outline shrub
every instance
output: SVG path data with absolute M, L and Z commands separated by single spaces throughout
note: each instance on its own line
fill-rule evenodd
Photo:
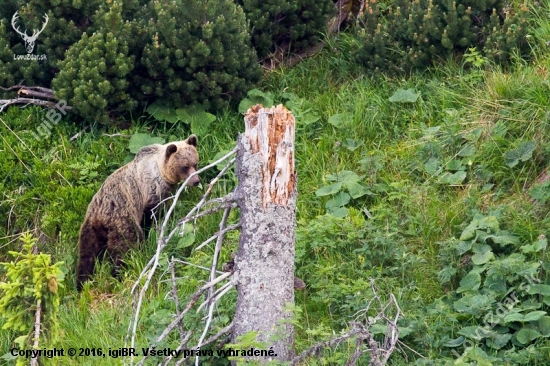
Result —
M 67 51 L 68 58 L 62 63 L 62 70 L 53 82 L 58 97 L 67 100 L 83 118 L 104 123 L 119 115 L 134 109 L 139 101 L 143 104 L 159 100 L 179 106 L 198 104 L 209 110 L 223 107 L 231 97 L 238 97 L 262 76 L 254 52 L 250 46 L 244 14 L 241 9 L 230 1 L 208 1 L 188 0 L 182 3 L 174 1 L 152 1 L 140 11 L 138 19 L 133 18 L 133 11 L 140 2 L 136 2 L 112 3 L 108 9 L 102 8 L 95 17 L 99 31 L 90 36 L 84 35 L 82 39 Z
M 135 57 L 129 55 L 128 40 L 132 38 L 131 23 L 122 21 L 122 7 L 120 3 L 114 3 L 109 11 L 98 18 L 102 24 L 101 30 L 88 37 L 85 33 L 81 39 L 68 50 L 66 60 L 61 63 L 61 71 L 52 83 L 58 99 L 67 100 L 82 117 L 91 120 L 95 120 L 106 125 L 112 117 L 121 113 L 128 112 L 138 104 L 126 93 L 129 85 L 128 77 L 134 66 Z
M 133 74 L 135 97 L 147 100 L 162 98 L 178 105 L 202 104 L 207 109 L 216 109 L 224 106 L 229 98 L 243 96 L 261 76 L 261 71 L 256 62 L 257 58 L 250 44 L 250 37 L 246 29 L 246 19 L 242 9 L 229 0 L 216 1 L 187 0 L 182 4 L 171 1 L 156 1 L 149 2 L 146 16 L 141 24 L 143 28 L 149 30 L 147 43 L 143 48 L 137 71 Z
M 66 52 L 69 47 L 80 39 L 83 33 L 92 29 L 91 17 L 99 8 L 102 0 L 79 1 L 67 0 L 50 1 L 32 0 L 23 5 L 19 1 L 9 0 L 0 0 L 0 76 L 0 86 L 7 86 L 19 83 L 24 80 L 26 85 L 37 85 L 49 88 L 52 79 L 59 70 L 59 62 L 63 60 Z M 20 32 L 26 32 L 30 36 L 36 30 L 40 30 L 45 24 L 45 15 L 49 18 L 43 30 L 37 38 L 32 54 L 37 55 L 46 55 L 46 59 L 37 61 L 21 60 L 14 60 L 13 55 L 23 55 L 27 54 L 23 40 L 11 26 L 12 18 L 17 10 L 18 14 L 17 24 Z
M 253 43 L 260 57 L 264 57 L 278 48 L 282 48 L 286 51 L 298 51 L 316 42 L 324 31 L 330 14 L 334 11 L 333 0 L 299 0 L 295 1 L 285 0 L 239 0 L 236 2 L 242 6 L 250 22 Z
M 382 13 L 376 2 L 367 4 L 363 15 L 359 21 L 362 27 L 359 32 L 360 47 L 356 54 L 357 59 L 367 67 L 372 69 L 405 70 L 429 66 L 436 58 L 444 58 L 457 52 L 463 53 L 466 49 L 476 47 L 483 51 L 484 55 L 498 63 L 506 63 L 514 49 L 522 50 L 526 44 L 526 15 L 527 9 L 524 4 L 516 14 L 509 10 L 504 10 L 504 3 L 499 0 L 415 0 L 411 2 L 407 0 L 395 0 L 388 11 Z

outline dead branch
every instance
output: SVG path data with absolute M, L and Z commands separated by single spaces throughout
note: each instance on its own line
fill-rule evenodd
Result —
M 0 113 L 7 107 L 11 105 L 18 104 L 24 104 L 26 105 L 31 104 L 39 106 L 46 107 L 52 109 L 56 107 L 56 102 L 52 101 L 48 101 L 36 99 L 26 98 L 17 98 L 13 99 L 0 99 Z M 69 110 L 73 108 L 69 106 L 64 106 L 63 108 Z
M 175 274 L 174 263 L 174 258 L 172 255 L 172 259 L 169 265 L 171 273 L 172 291 L 172 298 L 175 304 L 176 317 L 180 317 L 179 306 L 179 298 L 177 294 L 176 278 Z M 184 340 L 185 336 L 185 332 L 183 326 L 184 325 L 180 322 L 178 326 L 179 326 L 179 328 L 181 340 Z
M 132 313 L 125 341 L 125 347 L 127 347 L 128 341 L 131 333 L 131 347 L 135 348 L 135 340 L 139 315 L 145 292 L 148 288 L 152 278 L 158 266 L 160 255 L 162 251 L 169 241 L 178 230 L 180 226 L 176 226 L 167 236 L 165 233 L 166 228 L 177 203 L 179 197 L 192 178 L 197 175 L 227 159 L 238 151 L 236 148 L 218 160 L 200 169 L 189 176 L 179 188 L 174 196 L 174 200 L 167 211 L 162 225 L 160 229 L 160 234 L 157 243 L 157 249 L 155 254 L 147 264 L 140 274 L 136 282 L 132 288 L 131 293 L 133 295 L 132 308 Z M 176 325 L 196 302 L 202 292 L 201 290 L 200 294 L 193 295 L 185 310 L 180 314 L 172 324 Z M 137 289 L 143 278 L 146 278 L 141 290 L 137 294 Z M 163 333 L 165 337 L 174 327 L 168 327 Z M 191 211 L 190 214 L 194 213 L 198 209 L 196 205 Z M 131 364 L 133 364 L 134 356 L 131 354 Z M 217 280 L 227 275 L 220 275 Z
M 365 353 L 370 352 L 370 358 L 369 366 L 384 366 L 395 349 L 398 343 L 403 344 L 398 339 L 399 332 L 397 321 L 402 317 L 402 312 L 394 295 L 390 293 L 390 298 L 387 303 L 383 303 L 377 293 L 377 288 L 371 278 L 371 286 L 373 293 L 372 299 L 370 299 L 365 308 L 356 313 L 356 320 L 351 323 L 351 330 L 344 334 L 331 340 L 318 343 L 303 352 L 292 360 L 290 365 L 297 365 L 301 362 L 305 361 L 308 357 L 318 356 L 324 348 L 336 348 L 340 343 L 349 339 L 355 337 L 355 348 L 352 355 L 346 364 L 348 366 L 353 366 L 357 365 L 358 359 Z M 386 325 L 386 332 L 382 344 L 375 340 L 373 335 L 368 328 L 377 323 L 382 323 Z M 378 304 L 378 309 L 374 317 L 367 316 L 371 311 L 371 304 Z M 364 317 L 363 323 L 357 320 Z M 423 356 L 415 352 L 413 352 L 421 357 Z
M 39 345 L 41 317 L 41 299 L 37 299 L 37 307 L 35 317 L 35 329 L 34 336 L 33 349 L 39 349 Z M 38 364 L 38 356 L 36 355 L 31 358 L 30 366 L 37 366 Z
M 102 136 L 113 137 L 118 137 L 131 138 L 132 136 L 133 135 L 119 134 L 121 133 L 109 134 L 103 133 Z
M 172 262 L 177 262 L 188 265 L 198 268 L 208 271 L 211 271 L 211 269 L 203 266 L 198 265 L 178 259 L 172 258 Z M 225 272 L 221 271 L 216 271 L 217 274 L 222 274 Z
M 90 126 L 86 126 L 86 127 L 73 136 L 69 139 L 69 142 L 71 142 L 76 139 L 81 135 L 87 130 L 88 130 Z
M 199 299 L 202 294 L 211 287 L 215 285 L 225 279 L 231 276 L 231 273 L 225 273 L 214 280 L 204 285 L 191 296 L 187 305 L 183 311 L 178 315 L 155 341 L 148 348 L 154 348 L 160 342 L 166 338 L 171 331 L 181 322 L 184 317 L 191 309 L 196 303 Z M 144 356 L 142 360 L 137 365 L 143 365 L 148 356 Z
M 229 226 L 222 230 L 218 232 L 202 243 L 197 247 L 196 246 L 195 251 L 197 251 L 201 249 L 209 243 L 213 241 L 215 239 L 220 237 L 224 238 L 223 237 L 226 232 L 238 229 L 241 225 L 238 223 Z

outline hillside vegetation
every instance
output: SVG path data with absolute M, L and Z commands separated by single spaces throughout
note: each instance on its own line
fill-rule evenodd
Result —
M 296 253 L 296 275 L 306 281 L 308 290 L 296 293 L 296 348 L 298 352 L 345 329 L 372 297 L 370 283 L 373 278 L 381 296 L 395 295 L 404 315 L 400 323 L 400 338 L 406 346 L 392 356 L 391 365 L 550 365 L 550 263 L 546 238 L 550 233 L 550 55 L 546 42 L 550 40 L 549 6 L 546 2 L 530 9 L 534 16 L 529 38 L 532 55 L 527 61 L 517 55 L 508 69 L 496 65 L 472 48 L 461 58 L 448 58 L 425 70 L 389 76 L 379 71 L 365 71 L 351 56 L 359 47 L 357 39 L 344 33 L 328 39 L 322 53 L 304 60 L 291 69 L 281 68 L 268 73 L 250 99 L 286 104 L 297 118 L 296 151 L 299 196 Z M 69 115 L 54 127 L 50 136 L 37 141 L 31 133 L 43 122 L 45 110 L 13 107 L 0 115 L 0 219 L 0 261 L 11 261 L 8 250 L 21 250 L 20 233 L 29 232 L 36 238 L 39 251 L 52 255 L 52 263 L 63 261 L 65 289 L 61 289 L 58 347 L 123 348 L 131 310 L 130 288 L 154 251 L 156 234 L 153 229 L 141 250 L 129 253 L 120 281 L 112 278 L 106 260 L 80 296 L 74 282 L 78 234 L 89 201 L 109 174 L 132 159 L 136 143 L 185 140 L 194 124 L 159 122 L 149 115 L 133 119 L 129 131 L 93 124 L 73 141 L 69 139 L 88 125 Z M 219 153 L 231 149 L 244 128 L 242 115 L 227 107 L 201 128 L 199 138 L 200 167 L 205 165 Z M 165 297 L 171 286 L 160 276 L 148 292 L 138 330 L 138 347 L 149 345 L 172 319 L 173 303 Z M 213 246 L 195 252 L 188 243 L 175 242 L 168 246 L 165 259 L 174 256 L 207 265 Z M 353 343 L 342 344 L 306 364 L 311 365 L 345 365 Z M 194 292 L 204 275 L 199 268 L 181 266 L 180 297 Z M 234 289 L 217 307 L 212 329 L 220 329 L 230 323 L 236 296 Z M 19 332 L 4 329 L 0 333 L 0 364 L 15 364 L 8 352 Z M 198 221 L 196 244 L 217 231 L 220 215 Z M 189 189 L 178 207 L 179 218 L 200 199 L 204 189 Z M 56 365 L 95 365 L 94 357 L 55 358 Z M 213 195 L 229 193 L 237 184 L 232 172 L 215 187 Z M 224 263 L 237 248 L 238 234 L 232 234 L 224 246 L 220 262 Z M 188 319 L 189 327 L 201 327 L 200 314 Z M 204 359 L 204 364 L 227 365 L 229 361 L 223 359 Z M 121 359 L 103 358 L 101 365 L 119 365 Z M 178 339 L 170 339 L 160 346 L 176 348 Z M 200 179 L 205 183 L 217 173 L 211 171 Z M 373 326 L 374 333 L 381 334 L 385 328 Z M 368 355 L 362 356 L 360 364 L 368 364 Z

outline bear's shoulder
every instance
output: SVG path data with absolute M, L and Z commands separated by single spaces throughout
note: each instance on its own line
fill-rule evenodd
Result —
M 156 145 L 152 145 L 146 146 L 140 149 L 133 160 L 137 161 L 153 156 L 157 156 L 157 155 L 160 151 L 163 145 L 155 144 Z

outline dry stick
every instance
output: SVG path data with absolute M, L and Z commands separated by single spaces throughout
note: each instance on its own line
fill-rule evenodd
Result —
M 218 295 L 220 292 L 225 291 L 227 287 L 232 286 L 235 284 L 233 282 L 229 282 L 227 283 L 215 291 L 215 292 L 208 296 L 208 298 L 201 304 L 197 310 L 197 313 L 199 313 L 202 308 L 207 305 L 210 304 L 211 301 L 214 300 L 214 296 Z
M 202 346 L 205 346 L 215 342 L 216 341 L 222 336 L 228 333 L 232 330 L 233 324 L 234 323 L 230 323 L 229 325 L 223 328 L 216 334 L 212 336 L 205 341 L 204 341 Z M 173 358 L 172 354 L 164 359 L 162 364 L 160 365 L 163 366 L 168 365 L 169 361 Z M 175 351 L 179 351 L 182 347 L 181 343 Z M 183 356 L 182 360 L 186 360 L 188 358 Z M 192 350 L 197 348 L 198 346 L 190 348 Z
M 153 257 L 141 272 L 136 282 L 132 288 L 131 293 L 133 296 L 132 314 L 125 340 L 125 348 L 127 345 L 128 338 L 130 331 L 132 332 L 131 341 L 131 348 L 135 348 L 135 339 L 137 328 L 137 323 L 144 293 L 147 289 L 158 264 L 160 253 L 170 238 L 176 231 L 174 228 L 165 241 L 165 231 L 170 217 L 175 208 L 177 202 L 180 195 L 189 182 L 193 177 L 225 160 L 237 152 L 236 148 L 213 163 L 202 168 L 190 175 L 180 187 L 177 191 L 172 204 L 166 213 L 165 218 L 160 231 L 160 236 L 157 242 L 157 251 Z M 147 278 L 139 294 L 137 306 L 135 302 L 135 298 L 137 295 L 136 290 L 142 279 L 149 270 Z M 134 354 L 131 354 L 131 364 L 133 365 Z
M 174 262 L 178 262 L 195 267 L 208 271 L 211 271 L 211 269 L 203 266 L 198 265 L 178 259 L 172 258 L 173 263 Z M 225 273 L 225 272 L 217 270 L 216 271 L 217 274 L 221 274 Z
M 56 102 L 29 98 L 16 98 L 12 99 L 0 99 L 0 113 L 7 107 L 14 104 L 32 104 L 53 109 L 56 105 Z M 69 110 L 73 108 L 69 106 L 63 106 L 64 109 Z
M 34 153 L 16 133 L 8 126 L 2 118 L 0 118 L 0 120 L 9 131 L 25 146 L 36 159 L 38 159 L 36 155 Z
M 149 348 L 155 348 L 157 343 L 161 342 L 172 331 L 195 304 L 206 290 L 232 275 L 232 273 L 227 272 L 217 278 L 213 281 L 208 283 L 203 286 L 192 295 L 184 310 L 177 316 Z M 144 356 L 144 358 L 137 365 L 143 365 L 148 356 Z
M 76 134 L 69 139 L 69 142 L 73 142 L 71 141 L 75 140 L 87 130 L 88 130 L 90 126 L 87 126 L 84 128 Z
M 184 219 L 187 219 L 191 214 L 200 209 L 205 203 L 204 203 L 212 188 L 213 183 L 217 182 L 220 177 L 225 173 L 230 166 L 234 163 L 236 159 L 235 158 L 230 161 L 210 183 L 206 193 L 192 210 L 188 213 Z M 163 203 L 171 199 L 175 198 L 175 195 L 166 198 L 162 200 L 155 206 L 150 211 L 154 211 Z M 227 159 L 230 155 L 236 153 L 236 148 L 229 153 L 218 161 L 222 161 Z M 196 175 L 204 170 L 208 167 L 212 167 L 216 163 L 213 163 L 208 166 L 203 168 L 194 174 Z M 181 220 L 177 223 L 180 225 L 182 221 Z M 232 196 L 230 194 L 225 197 Z
M 39 348 L 40 326 L 41 316 L 41 299 L 37 299 L 37 308 L 35 318 L 35 325 L 34 340 L 33 349 L 36 349 L 35 350 Z M 30 366 L 37 366 L 38 364 L 38 355 L 31 357 L 31 359 Z
M 223 237 L 226 232 L 238 229 L 242 225 L 239 223 L 235 224 L 233 224 L 218 232 L 202 243 L 197 247 L 196 246 L 195 251 L 197 251 L 201 249 L 209 243 L 213 241 L 214 239 L 219 238 L 223 238 Z
M 175 304 L 176 316 L 180 316 L 179 307 L 179 299 L 177 293 L 176 279 L 174 267 L 174 258 L 172 255 L 172 259 L 169 266 L 170 266 L 171 275 L 172 289 L 172 298 Z M 179 326 L 180 336 L 182 340 L 185 338 L 185 332 L 183 326 L 183 325 L 180 321 Z
M 223 286 L 226 287 L 210 304 L 208 316 L 204 331 L 203 332 L 199 340 L 199 343 L 197 347 L 201 347 L 201 343 L 205 336 L 207 332 L 211 322 L 213 315 L 214 306 L 218 300 L 222 297 L 230 290 L 235 286 L 235 282 L 231 281 L 229 286 Z M 199 366 L 199 357 L 197 354 L 195 361 L 195 366 Z
M 217 183 L 220 178 L 236 161 L 236 157 L 230 161 L 210 183 L 205 194 L 202 198 L 198 205 L 197 205 L 199 213 L 202 206 L 207 204 L 211 202 L 215 200 L 211 200 L 205 203 L 204 202 L 211 192 L 212 189 L 215 183 Z M 194 226 L 196 229 L 196 221 L 197 219 L 195 217 L 194 222 Z

